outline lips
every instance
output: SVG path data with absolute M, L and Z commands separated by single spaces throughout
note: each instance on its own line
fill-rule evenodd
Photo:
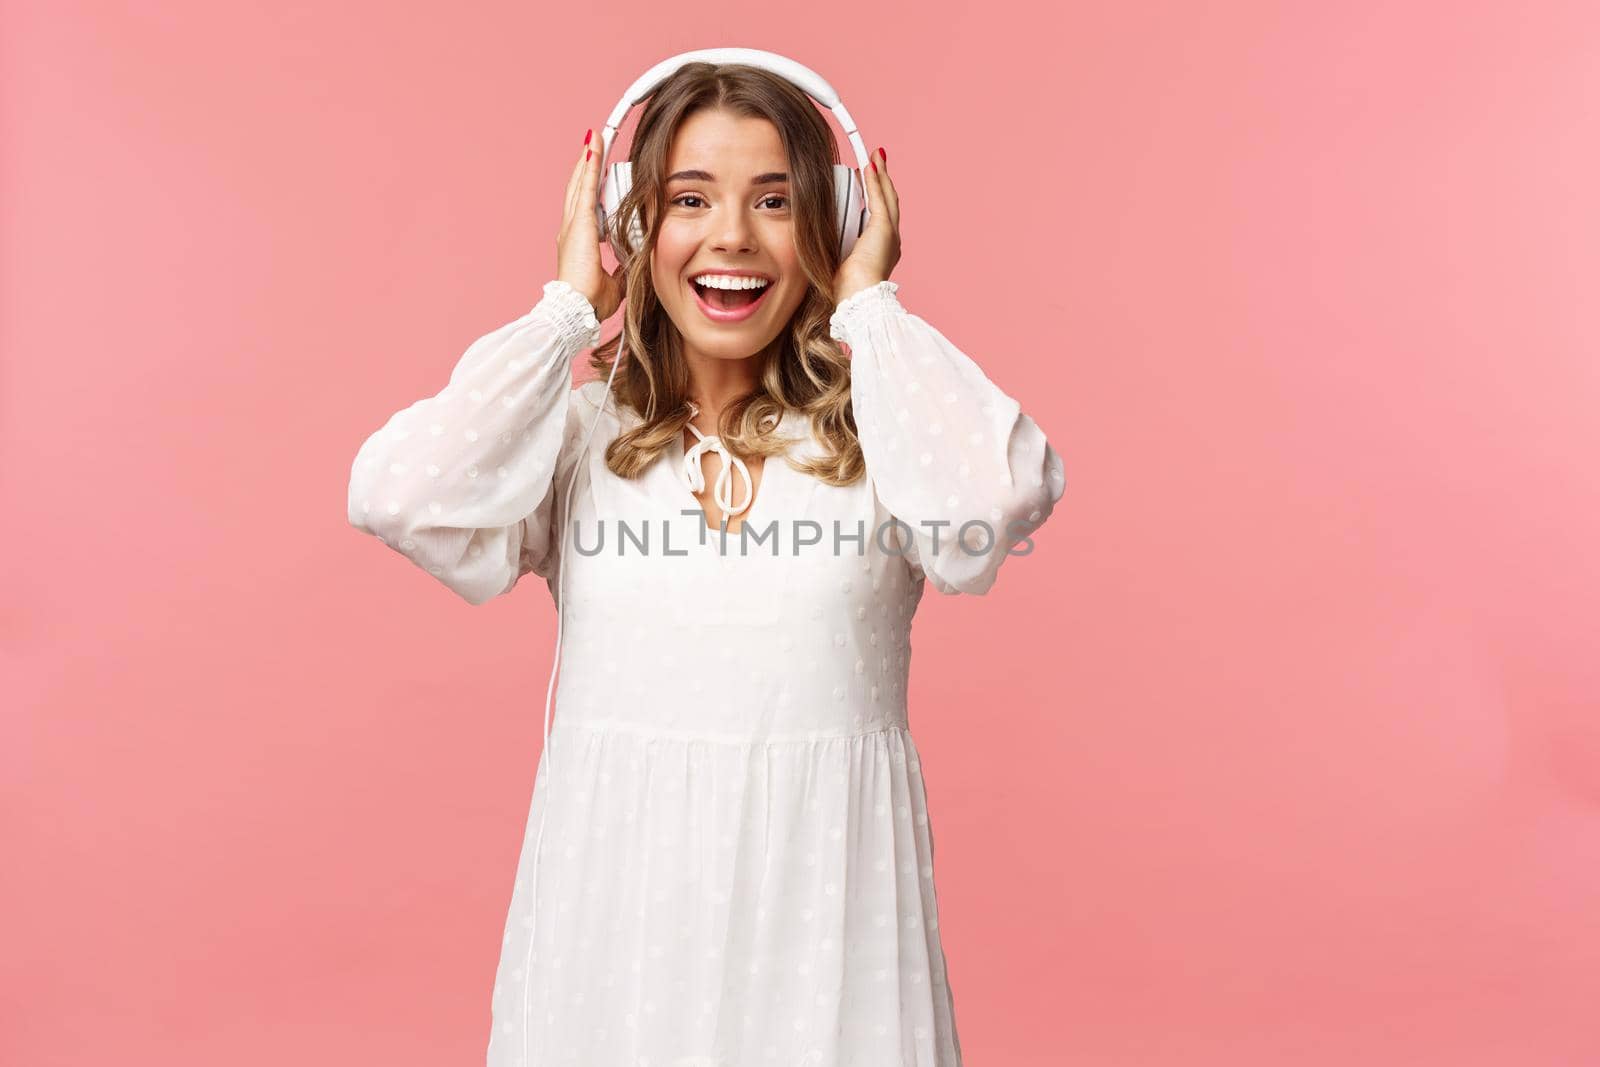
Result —
M 696 286 L 690 281 L 689 287 L 702 314 L 711 321 L 721 324 L 737 323 L 749 318 L 760 308 L 766 297 L 775 288 L 775 284 L 770 284 L 759 290 L 759 295 L 748 305 L 730 309 L 724 309 L 709 304 Z

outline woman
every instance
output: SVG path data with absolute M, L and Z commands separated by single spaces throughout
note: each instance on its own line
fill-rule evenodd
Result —
M 871 220 L 843 264 L 832 222 L 834 134 L 804 92 L 758 67 L 691 63 L 663 82 L 644 109 L 630 150 L 635 183 L 610 224 L 637 210 L 645 246 L 614 272 L 603 269 L 594 220 L 601 159 L 586 142 L 568 185 L 554 279 L 532 311 L 471 344 L 441 392 L 398 413 L 362 446 L 351 473 L 350 522 L 386 541 L 474 605 L 509 591 L 526 572 L 544 577 L 567 619 L 554 731 L 539 766 L 494 989 L 490 1065 L 627 1067 L 799 1065 L 957 1067 L 961 1056 L 938 927 L 926 793 L 905 706 L 911 619 L 927 581 L 944 593 L 988 591 L 1001 564 L 1051 512 L 1064 487 L 1060 459 L 1032 419 L 936 330 L 901 306 L 888 276 L 900 255 L 898 199 L 881 149 L 865 174 Z M 571 388 L 571 362 L 582 349 L 612 379 Z M 627 303 L 622 333 L 601 345 L 599 323 Z

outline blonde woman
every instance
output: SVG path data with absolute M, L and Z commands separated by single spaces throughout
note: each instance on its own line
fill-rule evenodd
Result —
M 958 1067 L 961 1056 L 935 901 L 932 828 L 906 701 L 912 617 L 924 590 L 984 594 L 1009 556 L 1025 554 L 1064 489 L 1061 460 L 1034 421 L 941 333 L 902 306 L 889 275 L 901 255 L 899 202 L 882 149 L 863 173 L 871 220 L 843 263 L 832 219 L 837 144 L 825 119 L 801 89 L 755 65 L 691 63 L 665 80 L 644 108 L 630 150 L 635 182 L 616 217 L 638 210 L 645 248 L 611 273 L 603 268 L 594 217 L 602 164 L 592 142 L 580 148 L 566 195 L 554 277 L 533 310 L 472 343 L 440 393 L 401 410 L 361 446 L 351 473 L 349 521 L 402 553 L 473 605 L 508 592 L 525 573 L 544 577 L 566 620 L 554 727 L 539 766 L 493 990 L 490 1067 L 794 1067 Z M 585 349 L 601 379 L 572 388 L 572 362 Z M 626 305 L 619 333 L 602 343 L 599 323 Z

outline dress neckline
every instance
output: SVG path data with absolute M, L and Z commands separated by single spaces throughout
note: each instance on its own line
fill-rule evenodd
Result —
M 744 461 L 723 446 L 719 435 L 706 435 L 691 423 L 688 428 L 697 437 L 697 443 L 682 450 L 680 459 L 672 473 L 676 482 L 688 494 L 688 506 L 704 511 L 696 493 L 704 489 L 705 479 L 699 463 L 705 452 L 715 451 L 724 459 L 713 494 L 724 515 L 724 524 L 739 516 L 740 526 L 736 529 L 698 519 L 694 522 L 709 538 L 696 537 L 714 550 L 719 546 L 710 538 L 721 538 L 725 528 L 728 539 L 739 537 L 747 524 L 753 523 L 759 532 L 770 511 L 772 493 L 781 492 L 785 477 L 793 473 L 788 468 L 787 456 L 792 452 L 794 441 L 786 452 L 766 456 L 762 466 L 762 485 L 756 491 Z M 774 429 L 780 436 L 798 420 L 798 413 L 786 408 Z M 730 505 L 742 499 L 744 504 L 735 512 Z M 689 401 L 694 414 L 699 414 L 699 406 Z M 737 484 L 742 479 L 745 492 L 738 493 Z

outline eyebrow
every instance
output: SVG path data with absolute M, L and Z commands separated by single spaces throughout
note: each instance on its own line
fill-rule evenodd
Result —
M 715 182 L 717 179 L 707 171 L 694 169 L 675 172 L 667 178 L 667 182 L 682 180 Z M 769 172 L 755 176 L 751 181 L 751 185 L 759 185 L 781 183 L 787 182 L 790 178 L 786 172 Z

